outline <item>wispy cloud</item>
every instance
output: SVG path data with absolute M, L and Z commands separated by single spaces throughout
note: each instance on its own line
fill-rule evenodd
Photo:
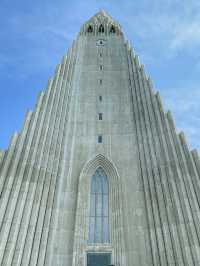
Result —
M 125 31 L 127 38 L 131 40 L 139 55 L 142 63 L 146 64 L 147 69 L 164 96 L 167 108 L 171 109 L 175 115 L 178 127 L 185 131 L 194 146 L 200 147 L 198 136 L 200 131 L 200 125 L 198 117 L 200 112 L 199 105 L 200 99 L 199 88 L 200 80 L 199 76 L 200 64 L 199 56 L 200 42 L 200 1 L 194 0 L 157 0 L 153 1 L 145 0 L 118 0 L 117 5 L 115 0 L 104 0 L 100 2 L 96 0 L 81 1 L 77 0 L 70 2 L 64 0 L 56 1 L 41 1 L 31 2 L 23 0 L 17 3 L 2 0 L 0 12 L 1 31 L 0 40 L 0 77 L 1 91 L 7 85 L 9 80 L 10 92 L 20 89 L 21 95 L 35 91 L 34 87 L 43 88 L 48 78 L 52 73 L 56 64 L 60 62 L 62 56 L 70 46 L 82 24 L 101 8 L 105 9 L 115 18 L 119 21 Z M 10 116 L 10 125 L 14 124 L 18 118 L 15 109 Z M 28 108 L 26 99 L 23 106 Z M 0 124 L 5 123 L 0 118 Z M 6 91 L 2 97 L 6 98 Z
M 148 51 L 150 48 L 158 57 L 158 53 L 163 56 L 164 55 L 169 58 L 176 57 L 179 50 L 188 52 L 192 48 L 199 48 L 200 44 L 200 3 L 197 1 L 185 1 L 187 0 L 179 1 L 180 0 L 174 1 L 170 0 L 166 1 L 154 1 L 151 5 L 144 0 L 141 4 L 144 8 L 141 10 L 137 7 L 141 6 L 133 3 L 129 9 L 134 11 L 134 15 L 129 11 L 127 11 L 128 15 L 122 19 L 124 23 L 128 37 L 136 39 L 136 46 L 141 47 Z
M 197 83 L 195 88 L 192 84 L 186 88 L 173 88 L 166 90 L 161 90 L 161 93 L 164 99 L 166 109 L 172 110 L 173 115 L 174 115 L 177 127 L 179 131 L 183 129 L 185 133 L 193 147 L 200 149 L 200 140 L 199 136 L 200 124 L 200 103 L 199 105 L 200 97 L 200 90 Z
M 173 32 L 173 39 L 172 37 L 170 48 L 173 49 L 181 49 L 193 47 L 200 46 L 200 17 L 194 21 L 180 23 L 177 25 L 176 26 Z

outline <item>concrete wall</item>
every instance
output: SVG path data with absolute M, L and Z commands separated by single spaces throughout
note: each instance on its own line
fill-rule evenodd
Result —
M 28 112 L 23 129 L 20 134 L 14 135 L 7 151 L 0 152 L 0 265 L 41 265 L 86 266 L 86 255 L 88 251 L 101 252 L 112 252 L 112 263 L 117 266 L 174 265 L 200 265 L 199 237 L 200 169 L 199 157 L 196 151 L 189 151 L 183 133 L 177 134 L 170 112 L 165 113 L 158 93 L 154 93 L 152 84 L 131 47 L 126 43 L 119 27 L 116 34 L 100 34 L 96 32 L 89 34 L 85 32 L 87 24 L 85 24 L 69 52 L 57 67 L 55 75 L 49 82 L 45 91 L 40 94 L 34 112 Z M 109 220 L 111 240 L 109 244 L 88 245 L 90 189 L 91 177 L 99 166 L 103 168 L 109 179 L 109 193 L 110 215 Z M 104 141 L 98 144 L 98 135 L 102 135 Z M 98 113 L 103 113 L 103 121 L 98 119 Z M 99 40 L 104 40 L 104 46 L 99 46 Z M 105 13 L 99 19 L 105 18 Z M 98 99 L 102 95 L 102 102 Z

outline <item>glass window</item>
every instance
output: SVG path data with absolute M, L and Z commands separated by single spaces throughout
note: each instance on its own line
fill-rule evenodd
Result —
M 99 46 L 104 46 L 106 44 L 106 40 L 102 39 L 98 39 L 100 40 L 97 40 L 96 45 Z
M 93 31 L 93 29 L 91 25 L 88 27 L 88 31 L 87 29 L 88 33 L 94 32 Z
M 96 206 L 95 198 L 95 194 L 92 194 L 91 197 L 91 207 L 90 205 L 91 211 L 90 210 L 91 216 L 94 216 L 95 217 L 96 208 L 95 204 Z
M 112 25 L 110 29 L 110 33 L 115 33 L 116 31 L 114 26 Z
M 102 243 L 102 218 L 100 217 L 95 217 L 95 243 Z
M 89 238 L 91 242 L 94 242 L 95 226 L 95 217 L 90 217 L 90 221 L 89 234 Z
M 109 243 L 109 226 L 108 217 L 104 217 L 103 220 L 103 237 L 105 242 L 108 243 Z
M 101 24 L 99 28 L 99 32 L 102 33 L 104 33 L 104 28 L 102 24 Z
M 97 265 L 106 266 L 111 265 L 111 254 L 109 253 L 88 253 L 87 256 L 87 266 L 92 266 L 96 265 L 97 266 Z
M 104 171 L 100 166 L 96 171 L 92 178 L 91 183 L 90 204 L 89 230 L 89 243 L 109 243 L 109 190 L 108 179 Z
M 102 143 L 102 136 L 100 134 L 98 137 L 98 143 Z
M 102 96 L 99 96 L 99 100 L 101 103 L 102 99 Z
M 103 114 L 101 113 L 99 113 L 99 120 L 102 120 L 103 118 Z
M 108 215 L 108 205 L 107 204 L 108 200 L 108 196 L 109 195 L 105 194 L 103 196 L 103 209 L 102 207 L 103 211 L 103 216 L 107 217 Z

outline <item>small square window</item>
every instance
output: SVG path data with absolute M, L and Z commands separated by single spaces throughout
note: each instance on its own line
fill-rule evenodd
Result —
M 102 99 L 102 96 L 99 96 L 99 100 L 101 103 Z
M 98 138 L 98 143 L 102 143 L 102 135 L 99 135 Z
M 99 113 L 99 120 L 102 120 L 103 118 L 103 114 L 101 113 Z

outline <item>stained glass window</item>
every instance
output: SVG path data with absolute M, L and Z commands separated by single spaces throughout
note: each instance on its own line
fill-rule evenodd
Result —
M 96 171 L 92 178 L 91 184 L 90 203 L 90 208 L 89 229 L 89 243 L 108 243 L 109 241 L 109 190 L 108 179 L 104 171 L 100 166 Z

